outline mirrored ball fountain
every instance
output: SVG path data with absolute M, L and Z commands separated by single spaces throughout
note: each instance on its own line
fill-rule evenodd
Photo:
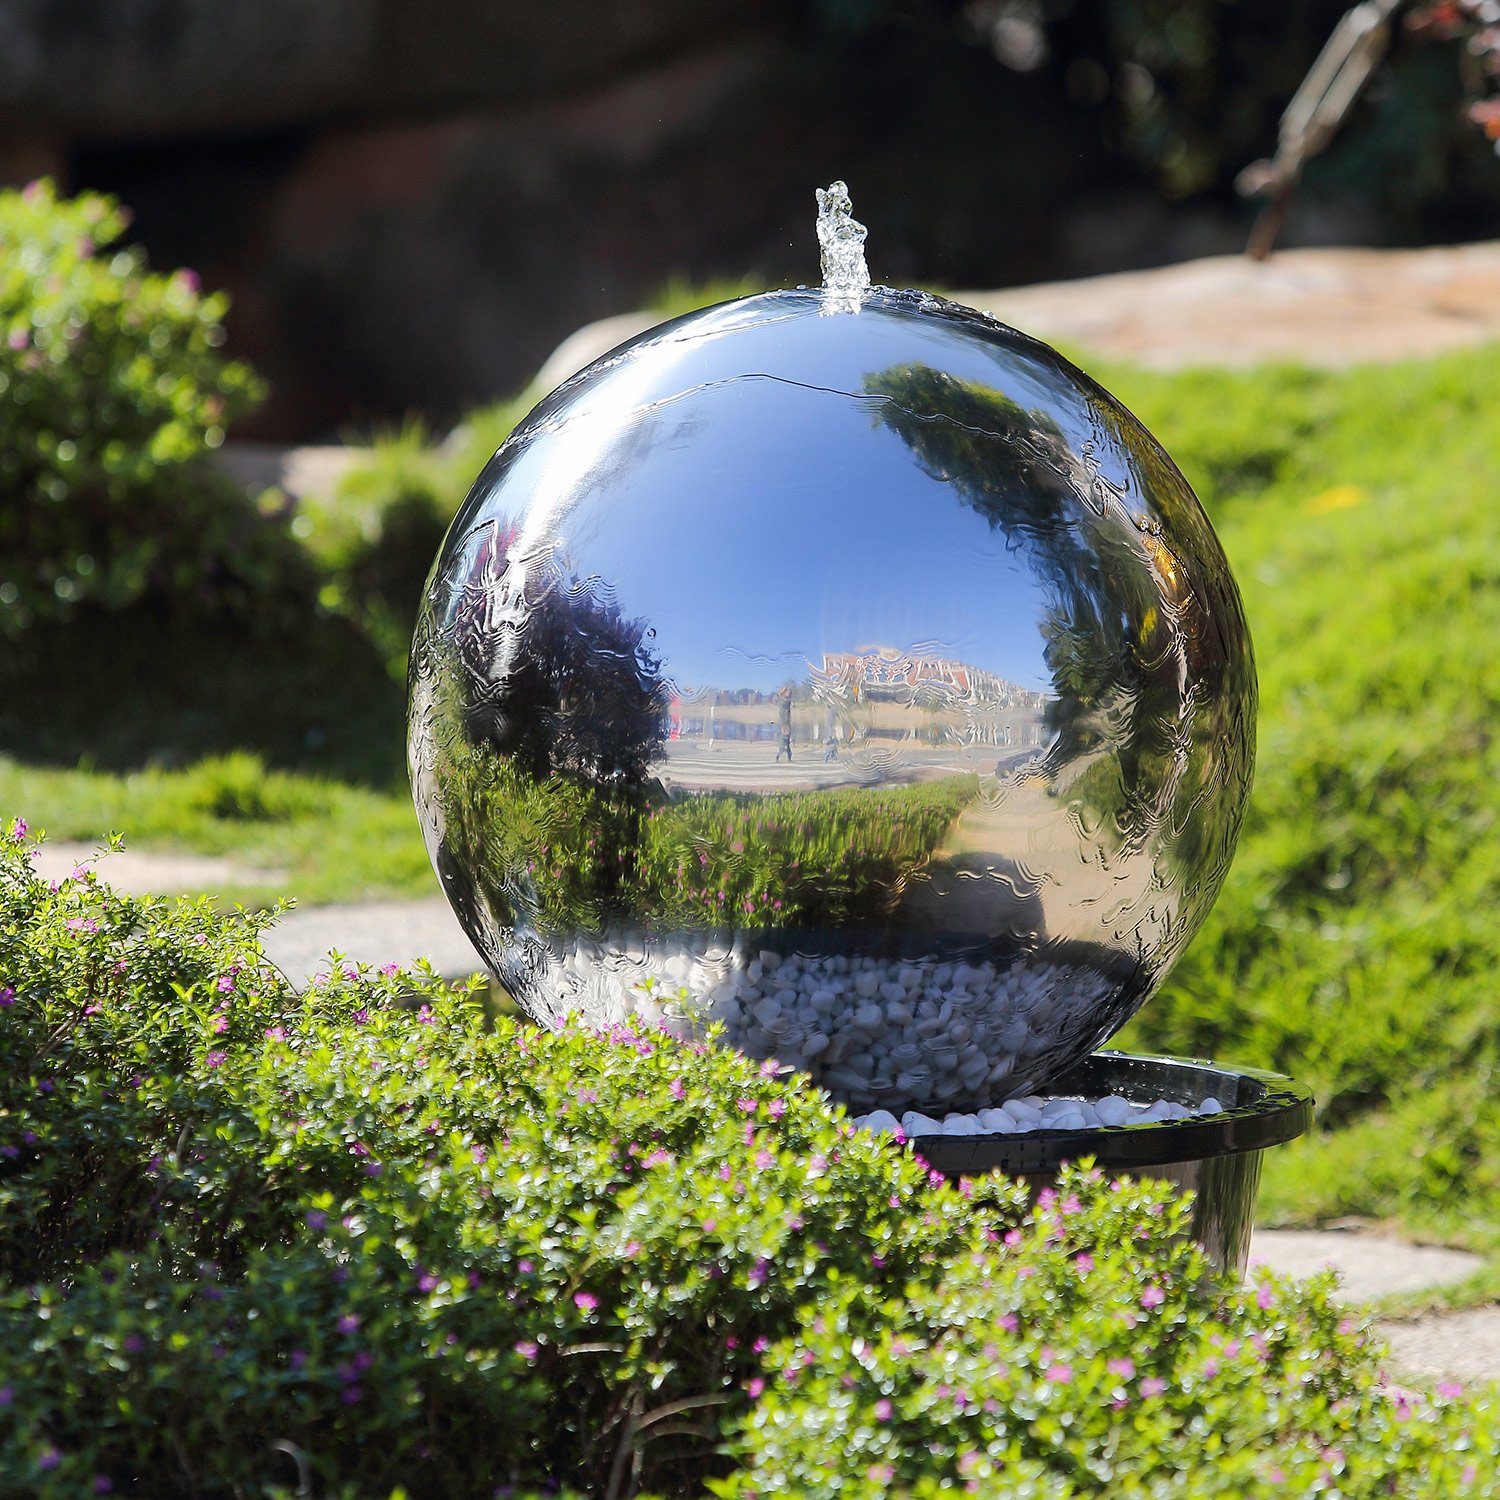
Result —
M 416 803 L 435 868 L 462 924 L 504 986 L 537 1018 L 629 1021 L 702 1035 L 717 1023 L 733 1046 L 799 1069 L 856 1110 L 972 1110 L 1039 1090 L 1114 1033 L 1158 986 L 1214 901 L 1233 852 L 1252 772 L 1256 687 L 1246 620 L 1222 550 L 1188 483 L 1148 431 L 1110 395 L 1050 348 L 971 310 L 926 293 L 871 287 L 846 193 L 820 194 L 826 285 L 738 299 L 667 323 L 599 359 L 541 402 L 483 470 L 450 530 L 427 585 L 412 655 L 409 753 Z

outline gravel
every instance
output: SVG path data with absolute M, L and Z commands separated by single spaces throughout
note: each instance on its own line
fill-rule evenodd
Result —
M 698 1035 L 715 1022 L 723 1024 L 726 1041 L 751 1057 L 772 1058 L 796 1069 L 855 1109 L 892 1111 L 918 1108 L 946 1116 L 1028 1092 L 1060 1054 L 1098 1034 L 1098 1018 L 1118 993 L 1118 981 L 1092 969 L 1035 958 L 1017 964 L 972 963 L 927 957 L 888 959 L 866 956 L 789 954 L 701 937 L 681 939 L 672 946 L 657 937 L 606 947 L 581 941 L 563 954 L 540 946 L 527 994 L 547 997 L 559 1015 L 573 1013 L 599 1026 L 630 1020 L 683 1035 Z
M 859 1128 L 876 1133 L 901 1133 L 907 1138 L 938 1135 L 1019 1134 L 1041 1131 L 1117 1127 L 1205 1117 L 1224 1112 L 1224 1107 L 1216 1097 L 1207 1097 L 1195 1107 L 1160 1099 L 1148 1104 L 1114 1095 L 1094 1099 L 1072 1096 L 1031 1095 L 973 1112 L 949 1112 L 938 1118 L 910 1109 L 899 1117 L 884 1108 L 856 1116 L 853 1123 Z

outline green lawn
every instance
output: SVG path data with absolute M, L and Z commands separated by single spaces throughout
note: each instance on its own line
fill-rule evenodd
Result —
M 1241 583 L 1256 643 L 1262 688 L 1260 747 L 1251 815 L 1220 904 L 1163 993 L 1122 1036 L 1122 1044 L 1194 1051 L 1294 1070 L 1317 1089 L 1323 1133 L 1275 1157 L 1264 1208 L 1285 1219 L 1368 1214 L 1491 1244 L 1500 1215 L 1500 1007 L 1494 980 L 1500 953 L 1500 746 L 1500 510 L 1500 390 L 1491 349 L 1432 361 L 1327 374 L 1274 370 L 1161 377 L 1123 371 L 1105 375 L 1178 457 L 1210 509 Z
M 1256 791 L 1238 859 L 1217 909 L 1165 990 L 1121 1038 L 1121 1043 L 1293 1070 L 1319 1093 L 1320 1133 L 1275 1157 L 1264 1193 L 1267 1213 L 1284 1220 L 1366 1215 L 1492 1247 L 1500 1217 L 1500 1008 L 1495 978 L 1500 958 L 1500 748 L 1500 390 L 1493 348 L 1427 362 L 1322 373 L 1292 369 L 1164 374 L 1089 366 L 1143 418 L 1183 466 L 1211 512 L 1245 593 L 1262 679 L 1262 718 Z M 183 846 L 288 870 L 284 893 L 313 901 L 434 892 L 400 770 L 402 727 L 393 696 L 366 699 L 356 722 L 341 714 L 304 757 L 294 736 L 244 739 L 282 769 L 268 774 L 242 757 L 120 775 L 100 770 L 41 769 L 0 758 L 0 809 L 20 811 L 55 837 L 95 837 L 119 828 L 136 847 Z M 260 690 L 247 715 L 277 715 L 273 697 Z M 349 753 L 328 752 L 342 730 Z

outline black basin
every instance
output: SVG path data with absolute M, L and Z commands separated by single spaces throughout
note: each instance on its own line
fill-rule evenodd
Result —
M 914 1149 L 936 1170 L 953 1179 L 995 1170 L 1026 1179 L 1038 1188 L 1053 1180 L 1062 1165 L 1088 1156 L 1107 1172 L 1166 1179 L 1197 1193 L 1191 1232 L 1220 1267 L 1244 1273 L 1264 1150 L 1303 1134 L 1312 1122 L 1313 1100 L 1310 1091 L 1287 1076 L 1263 1070 L 1226 1068 L 1206 1061 L 1102 1051 L 1094 1053 L 1051 1086 L 1049 1096 L 1080 1096 L 1095 1099 L 1114 1094 L 1139 1103 L 1163 1100 L 1196 1108 L 1208 1096 L 1224 1105 L 1223 1113 L 1180 1120 L 1078 1130 L 1037 1130 L 1022 1134 L 928 1135 L 913 1138 Z

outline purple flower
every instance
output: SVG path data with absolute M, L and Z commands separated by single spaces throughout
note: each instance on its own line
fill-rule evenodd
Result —
M 357 1314 L 348 1313 L 339 1317 L 336 1325 L 339 1333 L 345 1335 L 351 1335 L 357 1331 L 361 1325 L 361 1319 Z
M 391 977 L 400 973 L 400 965 L 393 962 L 389 962 L 379 967 L 379 973 L 384 976 Z
M 669 1092 L 673 1098 L 679 1101 L 684 1100 L 686 1092 L 685 1086 L 681 1078 L 674 1078 L 669 1086 Z M 11 1003 L 7 1001 L 4 1003 Z
M 516 1353 L 529 1363 L 535 1362 L 539 1351 L 539 1346 L 532 1340 L 520 1340 L 515 1343 L 514 1348 Z
M 1449 1381 L 1443 1381 L 1438 1384 L 1437 1391 L 1440 1396 L 1449 1399 L 1458 1399 L 1464 1394 L 1462 1385 Z
M 327 1213 L 315 1209 L 307 1211 L 304 1217 L 308 1226 L 316 1230 L 322 1230 L 327 1225 Z
M 1268 1285 L 1262 1285 L 1257 1289 L 1256 1298 L 1257 1306 L 1262 1310 L 1269 1310 L 1275 1306 L 1275 1294 L 1273 1288 Z
M 6 1385 L 0 1387 L 0 1408 L 8 1407 L 13 1403 L 14 1397 L 14 1392 L 13 1387 Z
M 878 1421 L 885 1422 L 890 1420 L 893 1412 L 892 1403 L 887 1399 L 881 1399 L 875 1404 L 874 1412 Z
M 231 992 L 235 987 L 235 979 L 233 975 L 229 974 L 223 974 L 217 981 L 217 987 L 220 992 Z
M 17 817 L 13 820 L 11 832 L 12 839 L 19 842 L 25 838 L 29 831 L 29 824 L 22 818 Z
M 126 1336 L 123 1341 L 123 1348 L 130 1353 L 140 1353 L 145 1347 L 145 1340 L 141 1335 L 132 1333 Z
M 1140 1383 L 1140 1392 L 1145 1397 L 1154 1397 L 1160 1395 L 1166 1388 L 1166 1381 L 1156 1377 L 1146 1377 Z
M 363 1398 L 363 1387 L 356 1383 L 344 1386 L 341 1392 L 341 1399 L 344 1404 L 356 1404 Z
M 575 1294 L 573 1299 L 576 1306 L 582 1311 L 590 1314 L 598 1307 L 598 1299 L 594 1294 L 586 1292 L 580 1292 Z
M 1136 1368 L 1132 1360 L 1125 1358 L 1118 1358 L 1108 1361 L 1106 1368 L 1110 1374 L 1122 1379 L 1129 1379 L 1134 1376 Z
M 106 1474 L 99 1474 L 94 1477 L 93 1484 L 93 1493 L 101 1495 L 111 1493 L 114 1488 L 112 1480 Z
M 228 1054 L 224 1051 L 209 1051 L 204 1060 L 207 1068 L 216 1068 L 222 1065 L 227 1059 Z
M 1070 1366 L 1061 1362 L 1053 1362 L 1044 1373 L 1044 1377 L 1049 1383 L 1064 1384 L 1070 1383 L 1073 1377 L 1073 1372 Z
M 0 1007 L 11 1007 L 15 1002 L 16 992 L 14 988 L 9 986 L 4 986 L 0 988 Z
M 763 1393 L 765 1386 L 764 1378 L 758 1377 L 752 1377 L 747 1384 L 746 1389 L 749 1396 L 753 1399 L 758 1398 Z
M 427 1271 L 423 1271 L 418 1275 L 417 1283 L 419 1290 L 426 1294 L 435 1290 L 440 1284 L 440 1278 L 434 1273 Z
M 1154 1284 L 1148 1286 L 1142 1293 L 1140 1299 L 1140 1305 L 1147 1309 L 1153 1309 L 1162 1305 L 1165 1300 L 1165 1294 L 1161 1287 Z

